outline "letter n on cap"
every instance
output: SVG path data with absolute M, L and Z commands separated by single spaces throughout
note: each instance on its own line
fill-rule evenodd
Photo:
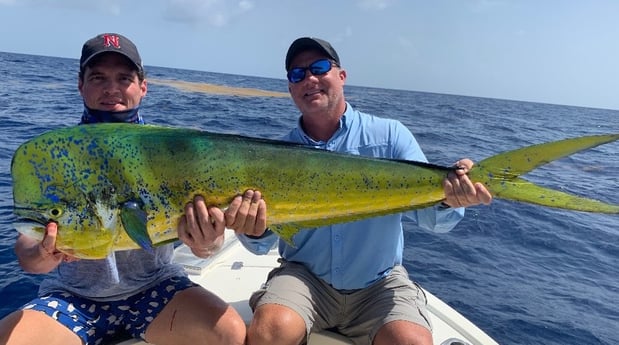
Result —
M 104 45 L 104 47 L 108 47 L 112 46 L 115 48 L 119 49 L 120 47 L 120 42 L 119 36 L 113 35 L 109 35 L 105 34 L 107 35 L 103 35 Z

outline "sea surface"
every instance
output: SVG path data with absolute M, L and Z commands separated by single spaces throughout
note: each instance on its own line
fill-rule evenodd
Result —
M 490 206 L 469 207 L 463 221 L 450 233 L 438 234 L 418 229 L 414 224 L 405 223 L 405 264 L 412 278 L 464 315 L 502 344 L 607 344 L 619 344 L 619 216 L 566 211 L 496 199 Z M 432 163 L 450 165 L 460 158 L 469 157 L 476 161 L 500 152 L 532 144 L 582 135 L 619 133 L 619 111 L 397 90 L 346 86 L 348 101 L 359 110 L 400 120 L 414 133 Z M 13 249 L 17 233 L 13 228 L 10 164 L 13 153 L 21 143 L 47 130 L 76 124 L 83 109 L 77 89 L 78 60 L 0 52 L 0 217 L 0 318 L 34 297 L 42 276 L 25 274 L 17 264 Z M 228 87 L 257 89 L 287 93 L 286 80 L 146 66 L 151 81 L 141 111 L 148 123 L 199 128 L 211 131 L 277 139 L 295 125 L 298 113 L 290 97 L 238 95 L 246 93 L 235 88 L 236 96 L 220 92 Z M 527 179 L 546 186 L 619 204 L 619 141 L 553 162 L 526 175 Z

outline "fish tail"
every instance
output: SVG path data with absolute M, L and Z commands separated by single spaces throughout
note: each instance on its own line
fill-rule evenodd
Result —
M 547 188 L 534 184 L 519 177 L 542 165 L 578 152 L 618 140 L 619 134 L 603 135 L 586 136 L 529 146 L 493 156 L 479 162 L 469 175 L 474 182 L 483 182 L 496 198 L 529 203 L 545 206 L 578 211 L 614 214 L 619 213 L 619 205 L 606 203 L 598 200 L 578 196 Z

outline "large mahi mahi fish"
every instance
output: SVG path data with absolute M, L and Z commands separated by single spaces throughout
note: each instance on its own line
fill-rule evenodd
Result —
M 21 145 L 14 154 L 12 165 L 14 213 L 22 219 L 14 224 L 18 231 L 42 239 L 45 224 L 51 220 L 58 223 L 57 249 L 81 258 L 103 258 L 113 251 L 149 247 L 176 240 L 176 227 L 185 205 L 196 193 L 205 196 L 207 204 L 226 207 L 234 196 L 248 189 L 260 190 L 268 206 L 268 226 L 289 242 L 300 228 L 310 228 L 426 207 L 445 199 L 441 182 L 452 168 L 423 163 L 369 158 L 342 154 L 275 141 L 187 129 L 123 124 L 99 124 L 63 128 L 45 133 Z M 538 166 L 573 153 L 619 139 L 619 134 L 581 137 L 531 146 L 497 155 L 479 162 L 469 175 L 473 181 L 484 183 L 495 197 L 566 209 L 592 212 L 619 213 L 619 206 L 568 194 L 534 185 L 519 177 Z

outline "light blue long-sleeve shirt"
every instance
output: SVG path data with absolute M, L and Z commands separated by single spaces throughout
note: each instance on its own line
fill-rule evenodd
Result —
M 402 216 L 410 218 L 423 228 L 438 232 L 448 232 L 463 218 L 464 208 L 453 209 L 436 206 L 400 214 L 389 215 L 358 221 L 310 229 L 302 230 L 292 238 L 297 247 L 291 247 L 284 240 L 279 240 L 279 254 L 286 260 L 304 264 L 313 273 L 337 289 L 348 290 L 364 288 L 386 276 L 394 266 L 402 263 L 403 241 Z M 328 141 L 315 141 L 304 132 L 299 119 L 299 125 L 286 136 L 284 140 L 333 151 L 365 156 L 428 162 L 412 133 L 399 121 L 377 117 L 354 110 L 348 102 L 346 110 L 340 121 L 340 127 Z M 257 254 L 265 254 L 279 238 L 273 233 L 268 232 L 258 239 L 240 235 L 239 239 L 247 249 Z

